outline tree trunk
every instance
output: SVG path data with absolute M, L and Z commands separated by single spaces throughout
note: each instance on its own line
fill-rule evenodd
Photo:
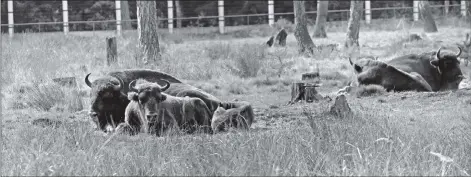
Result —
M 430 6 L 428 1 L 419 1 L 419 12 L 424 22 L 424 32 L 437 32 L 438 30 L 432 15 Z
M 356 0 L 352 0 L 351 2 L 350 13 L 350 17 L 348 23 L 347 34 L 347 38 L 345 44 L 345 48 L 349 48 L 353 46 L 359 47 L 359 42 L 358 40 L 359 38 L 360 22 L 362 11 L 364 1 Z
M 153 62 L 154 64 L 160 57 L 160 53 L 158 37 L 157 31 L 158 29 L 157 10 L 156 5 L 156 1 L 137 1 L 138 28 L 139 49 L 143 57 L 144 64 L 149 64 Z
M 122 25 L 122 29 L 124 30 L 128 30 L 132 29 L 132 27 L 130 19 L 129 5 L 127 0 L 121 0 L 121 19 L 123 20 Z
M 295 30 L 294 34 L 298 43 L 299 51 L 301 53 L 309 52 L 311 54 L 313 53 L 313 49 L 315 46 L 308 32 L 307 25 L 307 20 L 305 14 L 305 1 L 299 1 L 297 0 L 293 2 L 294 4 L 295 24 L 296 22 Z
M 317 5 L 317 12 L 316 23 L 314 31 L 313 38 L 325 38 L 327 37 L 325 27 L 327 17 L 328 13 L 328 1 L 324 0 L 318 0 Z
M 175 0 L 176 16 L 176 18 L 182 18 L 183 16 L 182 6 L 181 5 L 180 0 Z M 181 28 L 182 27 L 182 23 L 181 19 L 177 19 L 176 22 L 177 28 Z

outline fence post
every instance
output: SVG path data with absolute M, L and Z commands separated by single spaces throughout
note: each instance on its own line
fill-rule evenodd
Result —
M 65 35 L 67 35 L 69 31 L 68 16 L 68 4 L 67 0 L 62 0 L 62 4 L 63 16 L 63 30 Z
M 107 65 L 110 66 L 112 64 L 117 63 L 117 46 L 116 37 L 108 37 L 106 38 L 106 42 L 107 50 L 106 48 L 107 56 Z
M 366 24 L 370 24 L 371 22 L 371 2 L 370 0 L 366 0 L 365 3 L 365 18 Z
M 460 4 L 461 2 L 461 12 L 462 16 L 467 16 L 466 1 L 467 0 L 461 0 Z
M 272 0 L 268 0 L 268 21 L 270 26 L 272 26 L 274 23 L 274 1 Z
M 121 0 L 117 0 L 115 1 L 116 17 L 116 32 L 119 37 L 121 34 L 122 29 L 121 22 Z
M 8 18 L 8 26 L 9 36 L 12 37 L 13 37 L 14 29 L 14 24 L 13 7 L 13 0 L 8 0 L 7 4 Z
M 173 26 L 174 28 L 173 23 L 173 0 L 169 0 L 167 1 L 168 7 L 168 27 L 169 33 L 173 33 Z
M 419 11 L 418 4 L 419 4 L 418 0 L 414 0 L 413 3 L 413 19 L 414 21 L 418 21 L 419 17 Z
M 224 27 L 225 23 L 224 18 L 224 0 L 218 0 L 218 16 L 219 32 L 222 34 L 224 34 Z
M 449 0 L 445 0 L 444 3 L 444 11 L 445 15 L 448 15 L 449 11 L 450 0 L 449 2 Z

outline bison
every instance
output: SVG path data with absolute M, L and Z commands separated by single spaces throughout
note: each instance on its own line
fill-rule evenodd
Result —
M 358 84 L 363 85 L 368 85 L 372 84 L 379 85 L 383 86 L 387 91 L 406 91 L 410 90 L 423 91 L 431 91 L 432 89 L 430 85 L 418 74 L 414 73 L 410 74 L 403 71 L 393 66 L 387 64 L 383 62 L 366 58 L 358 60 L 356 63 L 353 63 L 349 57 L 349 62 L 354 68 L 355 72 L 357 75 Z
M 157 82 L 161 82 L 160 79 L 164 79 L 173 83 L 182 83 L 181 81 L 167 74 L 150 70 L 125 70 L 123 71 L 110 72 L 104 77 L 99 78 L 91 82 L 89 79 L 90 73 L 85 76 L 85 83 L 91 88 L 90 97 L 91 109 L 89 114 L 93 121 L 97 126 L 98 129 L 107 132 L 115 128 L 120 123 L 124 122 L 125 109 L 129 102 L 127 98 L 127 92 L 129 91 L 128 84 L 133 80 L 141 78 Z
M 460 63 L 458 59 L 462 52 L 462 48 L 458 46 L 459 52 L 456 54 L 446 54 L 442 55 L 440 47 L 437 52 L 430 52 L 419 54 L 411 54 L 399 57 L 392 59 L 386 63 L 389 65 L 394 67 L 407 73 L 416 73 L 424 78 L 426 82 L 430 85 L 433 91 L 456 90 L 464 77 L 459 65 Z
M 211 113 L 205 102 L 201 98 L 187 96 L 183 97 L 177 97 L 169 95 L 163 92 L 170 88 L 170 82 L 163 80 L 167 84 L 162 87 L 157 83 L 151 82 L 145 82 L 135 85 L 136 81 L 132 81 L 129 86 L 131 90 L 130 99 L 132 99 L 131 103 L 137 103 L 138 106 L 127 107 L 133 111 L 128 111 L 131 115 L 126 117 L 125 123 L 131 126 L 131 129 L 137 131 L 142 127 L 146 128 L 146 124 L 148 121 L 149 133 L 159 135 L 174 126 L 178 127 L 187 133 L 194 133 L 197 129 L 202 128 L 203 132 L 211 133 L 210 125 Z M 133 120 L 127 118 L 135 118 Z M 135 125 L 131 123 L 136 122 Z
M 88 78 L 90 74 L 85 77 L 85 83 L 92 88 L 91 95 L 91 108 L 90 115 L 93 121 L 101 130 L 106 132 L 115 128 L 119 124 L 124 122 L 125 112 L 126 107 L 130 101 L 126 96 L 130 89 L 129 86 L 132 80 L 143 79 L 150 82 L 155 82 L 161 85 L 166 84 L 163 80 L 166 80 L 171 83 L 170 87 L 163 92 L 171 96 L 184 97 L 186 96 L 199 98 L 204 101 L 207 106 L 210 110 L 211 116 L 221 102 L 229 107 L 240 106 L 239 104 L 226 103 L 221 101 L 214 96 L 206 92 L 191 85 L 183 83 L 178 79 L 165 73 L 149 70 L 125 70 L 123 71 L 109 72 L 106 77 L 102 77 L 90 82 Z
M 214 133 L 222 131 L 226 131 L 230 127 L 244 129 L 248 130 L 250 127 L 253 121 L 254 114 L 249 103 L 245 102 L 238 103 L 234 103 L 230 105 L 225 105 L 221 103 L 216 110 L 213 115 L 211 122 L 211 126 Z M 240 106 L 231 106 L 235 104 L 240 104 Z
M 110 130 L 110 132 L 125 132 L 131 135 L 135 135 L 139 133 L 148 133 L 149 128 L 148 127 L 148 122 L 144 115 L 142 110 L 142 106 L 139 103 L 135 97 L 136 97 L 136 93 L 134 92 L 129 92 L 128 95 L 128 100 L 130 100 L 130 102 L 127 106 L 125 110 L 125 115 L 124 122 L 119 124 L 115 129 Z

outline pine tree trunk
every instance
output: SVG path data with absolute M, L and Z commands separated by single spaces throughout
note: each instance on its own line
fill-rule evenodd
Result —
M 155 62 L 160 59 L 160 52 L 159 45 L 158 36 L 157 32 L 158 28 L 156 1 L 137 1 L 138 29 L 139 48 L 142 55 L 144 64 L 150 64 Z
M 122 29 L 124 30 L 128 30 L 132 29 L 132 27 L 130 19 L 129 5 L 127 0 L 121 0 L 121 19 L 123 20 L 122 25 Z
M 316 23 L 314 31 L 313 38 L 325 38 L 327 37 L 325 27 L 327 17 L 328 13 L 328 1 L 324 0 L 318 0 L 317 5 L 317 12 Z
M 352 0 L 351 2 L 350 13 L 350 17 L 348 23 L 347 34 L 347 38 L 345 44 L 345 48 L 349 48 L 353 46 L 359 47 L 359 42 L 358 40 L 359 38 L 360 22 L 364 1 L 358 0 Z
M 437 27 L 434 20 L 431 12 L 431 8 L 428 1 L 419 1 L 419 12 L 424 22 L 424 32 L 438 32 Z
M 298 43 L 299 51 L 301 53 L 303 53 L 308 52 L 312 54 L 313 53 L 313 49 L 315 46 L 308 32 L 307 25 L 307 20 L 305 14 L 305 1 L 301 1 L 295 0 L 297 1 L 293 1 L 294 5 L 295 23 L 296 23 L 295 30 L 294 34 Z
M 182 18 L 183 16 L 182 6 L 181 5 L 180 0 L 175 0 L 176 16 L 176 18 Z M 176 20 L 176 24 L 177 28 L 181 28 L 182 27 L 182 23 L 181 19 L 177 19 L 179 20 Z

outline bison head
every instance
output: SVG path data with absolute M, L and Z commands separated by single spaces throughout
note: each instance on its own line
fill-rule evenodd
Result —
M 456 54 L 446 54 L 442 56 L 441 53 L 441 48 L 438 49 L 435 59 L 431 60 L 430 63 L 433 67 L 437 68 L 438 72 L 440 76 L 440 86 L 441 86 L 440 90 L 457 90 L 460 83 L 464 78 L 463 74 L 460 68 L 460 63 L 458 59 L 462 53 L 462 48 L 458 46 L 459 52 Z
M 162 87 L 157 83 L 149 82 L 141 83 L 136 85 L 136 80 L 133 80 L 129 85 L 130 91 L 137 93 L 129 97 L 134 101 L 140 102 L 138 103 L 143 106 L 146 118 L 150 121 L 154 120 L 157 116 L 158 112 L 158 104 L 166 100 L 167 96 L 166 95 L 162 93 L 170 87 L 169 81 L 165 80 L 162 81 L 166 82 L 166 85 Z
M 120 78 L 114 77 L 105 77 L 97 79 L 90 83 L 89 77 L 90 73 L 85 76 L 85 82 L 91 89 L 90 96 L 91 100 L 90 101 L 91 105 L 90 116 L 95 124 L 102 130 L 106 132 L 110 125 L 114 128 L 118 124 L 120 123 L 119 119 L 124 115 L 124 110 L 126 105 L 121 105 L 127 103 L 123 103 L 123 94 L 121 91 L 123 82 Z M 122 115 L 120 114 L 122 111 Z

